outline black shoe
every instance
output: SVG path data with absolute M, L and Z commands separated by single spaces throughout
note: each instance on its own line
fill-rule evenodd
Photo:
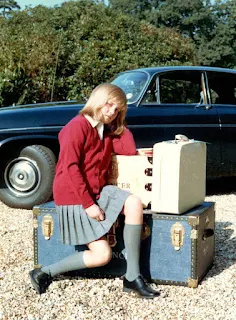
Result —
M 154 290 L 146 283 L 142 277 L 143 276 L 139 276 L 133 281 L 128 281 L 124 276 L 123 283 L 123 291 L 125 292 L 129 292 L 133 291 L 137 293 L 140 296 L 144 298 L 147 298 L 152 299 L 160 295 L 160 293 Z
M 40 269 L 42 268 L 37 268 L 29 272 L 30 277 L 31 281 L 32 284 L 37 293 L 40 294 L 44 293 L 52 281 L 52 280 L 51 276 L 45 273 Z

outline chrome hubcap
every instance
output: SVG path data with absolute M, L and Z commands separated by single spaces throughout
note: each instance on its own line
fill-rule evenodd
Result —
M 5 177 L 5 182 L 8 188 L 13 192 L 18 195 L 23 193 L 28 195 L 36 191 L 40 183 L 41 177 L 40 171 L 36 162 L 30 159 L 23 157 L 19 157 L 19 158 L 12 160 L 8 165 L 5 170 L 4 179 Z

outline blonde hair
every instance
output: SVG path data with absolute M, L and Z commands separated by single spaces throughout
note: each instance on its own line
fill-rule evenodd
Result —
M 123 131 L 125 127 L 125 118 L 127 110 L 127 101 L 126 96 L 122 89 L 115 85 L 110 83 L 104 83 L 97 86 L 92 92 L 88 100 L 83 108 L 78 114 L 86 114 L 99 121 L 101 120 L 101 108 L 110 100 L 115 100 L 115 101 L 119 107 L 119 112 L 116 118 L 112 122 L 109 126 L 112 133 L 116 135 L 120 135 Z

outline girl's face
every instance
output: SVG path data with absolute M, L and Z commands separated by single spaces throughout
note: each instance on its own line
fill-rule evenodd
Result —
M 120 111 L 120 109 L 115 100 L 108 100 L 106 104 L 101 108 L 101 116 L 102 114 L 101 120 L 104 124 L 108 124 L 112 122 L 117 116 Z

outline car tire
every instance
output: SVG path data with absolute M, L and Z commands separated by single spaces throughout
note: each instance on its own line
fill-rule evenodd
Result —
M 53 152 L 47 147 L 40 145 L 31 145 L 11 154 L 10 158 L 6 161 L 1 170 L 0 195 L 0 200 L 8 206 L 13 208 L 32 209 L 34 205 L 40 204 L 48 201 L 52 195 L 52 186 L 55 173 L 56 162 L 56 158 Z

